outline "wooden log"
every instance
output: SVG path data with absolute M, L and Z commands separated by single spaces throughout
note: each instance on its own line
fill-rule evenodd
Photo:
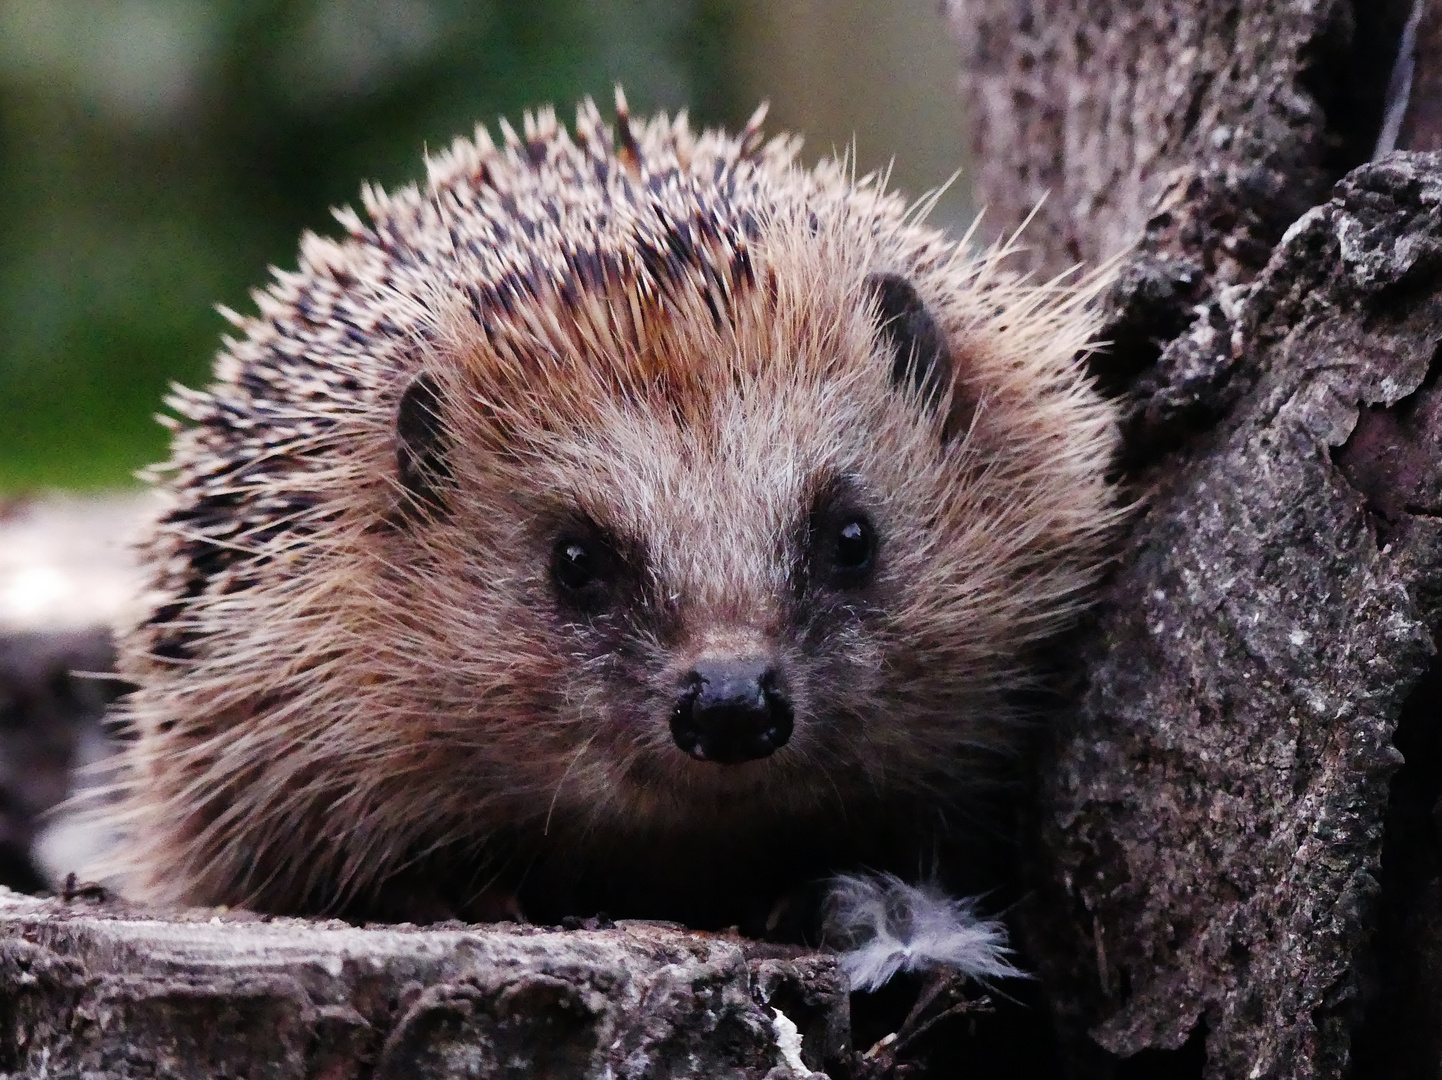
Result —
M 801 1080 L 848 1055 L 847 994 L 831 959 L 658 924 L 624 923 L 606 929 L 558 931 L 511 925 L 359 928 L 342 923 L 202 910 L 166 915 L 83 898 L 39 900 L 0 889 L 0 1076 L 214 1080 L 219 1077 L 419 1080 L 430 1077 L 687 1077 Z

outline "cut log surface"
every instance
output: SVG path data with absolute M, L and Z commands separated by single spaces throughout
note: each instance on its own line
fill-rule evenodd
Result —
M 313 1078 L 608 1077 L 797 1078 L 845 1055 L 848 1021 L 846 988 L 829 957 L 789 954 L 722 936 L 692 934 L 663 924 L 622 923 L 604 930 L 554 931 L 510 925 L 444 928 L 358 928 L 344 923 L 286 919 L 205 910 L 166 915 L 81 898 L 40 900 L 0 889 L 0 1076 L 7 1078 Z

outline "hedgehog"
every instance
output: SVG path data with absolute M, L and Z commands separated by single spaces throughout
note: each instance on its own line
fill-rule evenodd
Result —
M 804 168 L 795 137 L 762 135 L 763 107 L 737 135 L 692 131 L 684 114 L 633 120 L 620 93 L 613 125 L 586 99 L 570 131 L 546 108 L 429 157 L 424 185 L 362 189 L 363 212 L 337 210 L 343 237 L 303 236 L 295 272 L 276 271 L 248 317 L 221 308 L 232 326 L 205 392 L 175 388 L 172 458 L 151 472 L 166 499 L 145 541 L 153 603 L 121 642 L 131 740 L 115 810 L 125 891 L 148 900 L 378 921 L 518 918 L 548 923 L 597 913 L 771 933 L 796 906 L 886 947 L 861 981 L 884 980 L 925 924 L 950 960 L 986 973 L 1006 970 L 1004 931 L 917 878 L 919 859 L 967 820 L 966 804 L 1017 743 L 1017 691 L 1035 683 L 1037 649 L 1076 618 L 1098 576 L 1118 510 L 1109 477 L 1116 418 L 1084 371 L 1103 276 L 1040 284 L 1008 271 L 1008 243 L 980 251 L 925 224 L 926 203 L 911 205 L 842 156 Z

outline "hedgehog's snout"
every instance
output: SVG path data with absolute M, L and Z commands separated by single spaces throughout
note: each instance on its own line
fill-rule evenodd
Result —
M 670 729 L 676 745 L 695 759 L 722 764 L 735 764 L 767 757 L 789 742 L 793 729 L 793 710 L 776 666 L 770 660 L 754 658 L 699 661 L 683 681 L 684 688 L 671 714 Z

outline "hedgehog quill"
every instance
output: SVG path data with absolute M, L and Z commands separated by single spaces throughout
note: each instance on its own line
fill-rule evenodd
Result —
M 369 186 L 338 240 L 305 235 L 296 272 L 278 272 L 225 343 L 206 391 L 176 390 L 173 457 L 152 474 L 169 499 L 146 541 L 156 603 L 122 641 L 122 671 L 139 686 L 126 707 L 134 735 L 117 810 L 127 891 L 152 900 L 387 920 L 614 915 L 774 930 L 790 898 L 829 880 L 831 922 L 859 956 L 859 982 L 880 983 L 914 951 L 986 976 L 1008 971 L 1001 928 L 926 885 L 863 871 L 906 871 L 1014 739 L 1009 695 L 1029 681 L 1029 655 L 1083 606 L 1118 511 L 1106 478 L 1115 442 L 1114 416 L 1078 364 L 1094 333 L 1096 277 L 1077 286 L 1031 284 L 1007 273 L 1001 248 L 979 255 L 922 223 L 900 198 L 836 160 L 801 168 L 795 139 L 762 137 L 760 112 L 738 136 L 691 132 L 684 117 L 632 121 L 620 96 L 613 129 L 587 100 L 570 132 L 544 109 L 494 144 L 484 129 L 428 161 L 428 181 L 390 194 Z

